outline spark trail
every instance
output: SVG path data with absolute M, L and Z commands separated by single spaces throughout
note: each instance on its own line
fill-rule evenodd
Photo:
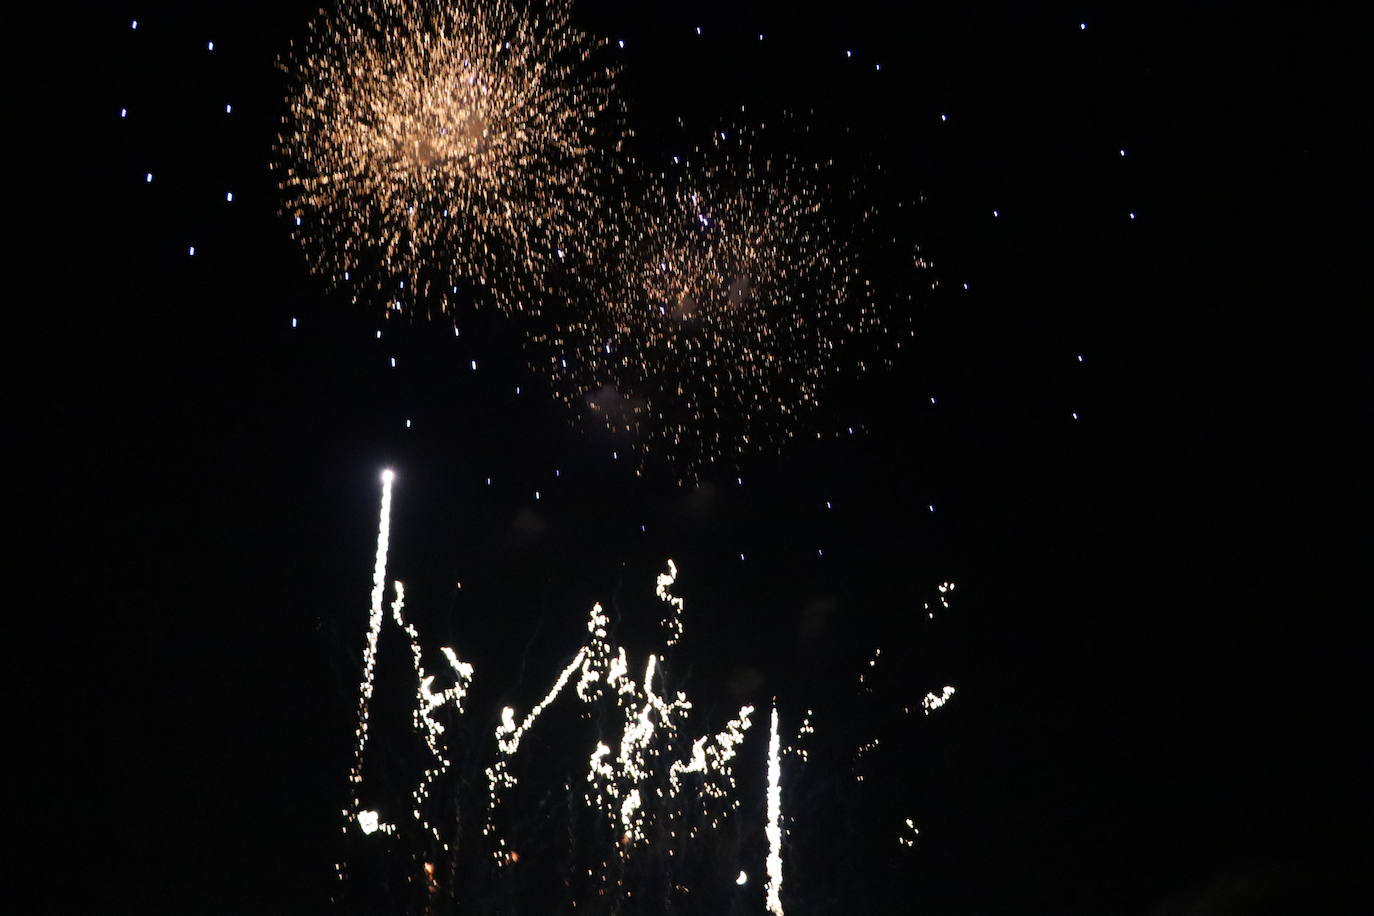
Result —
M 632 865 L 647 856 L 639 874 L 678 874 L 693 847 L 710 850 L 719 840 L 710 838 L 740 807 L 741 795 L 734 771 L 756 708 L 746 704 L 716 731 L 693 736 L 685 728 L 694 708 L 685 691 L 669 689 L 666 668 L 684 633 L 685 601 L 674 592 L 680 570 L 670 559 L 654 586 L 666 614 L 660 621 L 664 650 L 645 654 L 638 678 L 626 647 L 611 645 L 610 619 L 600 603 L 594 604 L 586 621 L 586 639 L 525 714 L 505 705 L 494 733 L 495 754 L 486 768 L 485 842 L 472 854 L 485 859 L 491 874 L 506 872 L 521 861 L 507 827 L 515 826 L 519 838 L 530 839 L 511 796 L 522 781 L 514 765 L 552 708 L 571 693 L 594 733 L 575 737 L 556 726 L 535 743 L 539 757 L 551 753 L 554 740 L 566 745 L 556 751 L 560 758 L 585 767 L 581 791 L 564 784 L 570 809 L 579 798 L 605 845 L 590 849 L 587 890 L 596 895 L 632 895 L 624 881 Z M 423 772 L 411 790 L 407 817 L 388 810 L 386 802 L 364 809 L 362 801 L 369 749 L 369 707 L 375 692 L 380 639 L 387 620 L 385 608 L 394 473 L 384 473 L 352 760 L 349 775 L 351 805 L 344 810 L 346 835 L 354 823 L 360 835 L 387 834 L 408 845 L 423 844 L 427 853 L 418 876 L 429 893 L 453 893 L 458 888 L 458 809 L 436 806 L 436 787 L 465 784 L 462 773 L 453 774 L 454 740 L 441 710 L 461 716 L 474 679 L 474 668 L 449 647 L 440 647 L 449 685 L 436 689 L 438 674 L 428 671 L 419 629 L 405 618 L 405 585 L 394 580 L 390 619 L 407 640 L 414 693 L 411 726 L 424 747 Z M 770 915 L 783 916 L 783 829 L 781 757 L 789 753 L 795 761 L 797 785 L 811 755 L 801 744 L 815 733 L 812 710 L 805 711 L 792 746 L 783 749 L 777 698 L 772 705 L 764 777 L 766 782 L 764 904 Z M 949 687 L 927 695 L 922 705 L 927 713 L 941 707 L 955 691 Z M 440 878 L 430 852 L 453 857 L 448 877 Z M 908 818 L 900 845 L 914 847 L 915 823 Z M 713 891 L 701 887 L 693 899 L 709 907 Z M 876 738 L 861 747 L 854 761 L 879 747 Z M 703 874 L 681 873 L 684 882 L 719 873 L 708 868 Z M 693 893 L 685 883 L 672 884 L 675 893 Z M 747 873 L 740 868 L 737 887 L 747 883 Z M 872 669 L 883 653 L 876 652 L 865 668 Z M 462 804 L 451 792 L 445 804 Z M 731 873 L 743 861 L 730 860 Z M 941 595 L 954 587 L 945 582 Z

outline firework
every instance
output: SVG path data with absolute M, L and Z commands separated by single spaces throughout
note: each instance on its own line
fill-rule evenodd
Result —
M 707 464 L 784 444 L 802 433 L 832 376 L 864 371 L 880 358 L 853 358 L 847 344 L 884 328 L 883 315 L 871 286 L 863 278 L 850 240 L 861 228 L 844 215 L 855 207 L 828 166 L 762 150 L 760 129 L 723 130 L 663 171 L 644 175 L 637 195 L 612 205 L 607 227 L 598 237 L 597 310 L 586 310 L 539 338 L 545 362 L 564 401 L 588 412 L 614 433 L 629 435 L 640 454 L 661 451 L 675 464 L 681 480 L 695 479 Z
M 602 43 L 570 27 L 568 0 L 474 2 L 470 0 L 341 0 L 337 13 L 313 20 L 309 38 L 280 61 L 292 84 L 276 149 L 288 217 L 314 271 L 361 299 L 382 301 L 390 311 L 445 311 L 456 300 L 494 303 L 508 311 L 538 311 L 556 270 L 567 270 L 596 221 L 596 181 L 606 164 L 599 144 L 611 103 L 612 71 L 594 62 Z
M 587 615 L 585 639 L 524 714 L 505 705 L 493 733 L 463 728 L 476 673 L 451 647 L 439 647 L 438 672 L 427 671 L 420 631 L 406 619 L 403 583 L 387 579 L 394 474 L 384 473 L 352 762 L 342 832 L 355 835 L 360 893 L 388 894 L 384 881 L 366 879 L 393 864 L 405 869 L 406 883 L 454 902 L 461 888 L 471 912 L 507 911 L 518 885 L 555 868 L 557 895 L 571 907 L 600 900 L 615 912 L 665 912 L 719 912 L 749 880 L 741 866 L 751 854 L 738 811 L 766 784 L 762 897 L 767 912 L 782 914 L 783 859 L 806 861 L 791 835 L 797 816 L 783 814 L 784 789 L 792 812 L 798 787 L 828 794 L 843 770 L 808 771 L 814 712 L 807 708 L 793 739 L 785 746 L 775 697 L 761 779 L 735 779 L 756 707 L 746 704 L 717 730 L 695 735 L 687 728 L 695 705 L 670 679 L 671 652 L 684 642 L 685 601 L 676 593 L 679 569 L 670 559 L 656 580 L 663 650 L 644 654 L 642 669 L 625 647 L 613 644 L 611 618 L 599 603 Z M 391 683 L 412 685 L 414 752 L 372 746 L 367 723 L 376 684 L 388 584 L 392 591 L 390 618 L 409 646 L 409 673 L 392 666 Z M 855 750 L 847 770 L 861 786 L 869 758 L 890 742 L 873 737 Z M 883 701 L 885 715 L 854 717 L 856 727 L 873 728 L 905 718 L 914 702 L 898 707 Z M 462 834 L 464 799 L 485 809 L 480 839 Z M 384 789 L 413 765 L 421 771 L 405 802 Z M 948 686 L 921 702 L 927 713 L 941 707 L 955 691 Z M 791 895 L 806 894 L 805 865 L 790 872 Z M 870 676 L 890 654 L 876 649 L 863 666 Z M 897 836 L 903 848 L 915 847 L 914 819 Z M 516 672 L 490 670 L 484 680 L 500 681 Z M 464 787 L 484 784 L 484 798 L 471 798 Z M 336 867 L 341 881 L 355 870 L 340 861 Z M 901 694 L 911 689 L 909 677 L 897 675 Z M 549 840 L 566 837 L 567 851 L 559 852 Z M 939 585 L 941 605 L 954 584 Z M 784 756 L 790 760 L 785 784 L 782 771 Z M 845 745 L 838 732 L 831 752 Z

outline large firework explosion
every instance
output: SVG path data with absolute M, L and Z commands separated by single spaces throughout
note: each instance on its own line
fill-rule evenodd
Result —
M 288 216 L 314 270 L 361 302 L 421 316 L 447 312 L 454 303 L 489 304 L 521 316 L 530 366 L 550 379 L 554 394 L 583 419 L 620 437 L 613 451 L 665 457 L 680 484 L 698 480 L 707 467 L 784 447 L 792 439 L 825 434 L 808 422 L 834 383 L 889 362 L 877 335 L 893 331 L 892 297 L 880 295 L 868 263 L 896 246 L 877 243 L 873 206 L 864 203 L 855 174 L 817 151 L 808 119 L 785 114 L 765 123 L 718 128 L 671 156 L 615 157 L 624 136 L 612 70 L 594 63 L 602 43 L 571 27 L 570 0 L 445 4 L 435 0 L 342 0 L 338 12 L 315 19 L 309 39 L 281 61 L 294 83 L 277 149 Z
M 696 479 L 704 466 L 779 447 L 808 431 L 806 421 L 824 396 L 827 378 L 866 371 L 884 359 L 876 348 L 853 350 L 851 345 L 884 329 L 887 312 L 860 268 L 854 239 L 864 233 L 873 212 L 858 203 L 830 163 L 810 162 L 764 144 L 783 131 L 744 126 L 720 130 L 660 171 L 644 171 L 631 194 L 612 204 L 605 231 L 596 240 L 601 249 L 594 296 L 600 308 L 573 310 L 553 331 L 536 337 L 561 398 L 627 437 L 638 453 L 661 452 L 671 460 L 681 481 Z
M 611 70 L 594 62 L 603 45 L 570 26 L 568 0 L 445 2 L 438 0 L 340 0 L 337 11 L 315 18 L 308 39 L 279 62 L 293 83 L 276 151 L 289 215 L 314 271 L 353 294 L 394 311 L 444 312 L 457 297 L 515 312 L 538 311 L 550 288 L 549 273 L 576 259 L 583 238 L 597 231 L 597 179 L 616 140 L 603 132 L 612 124 Z

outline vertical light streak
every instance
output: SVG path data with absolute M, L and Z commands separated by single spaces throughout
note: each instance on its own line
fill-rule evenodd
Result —
M 368 631 L 363 657 L 364 676 L 360 688 L 354 762 L 349 776 L 354 788 L 353 810 L 357 809 L 359 801 L 357 795 L 362 779 L 362 763 L 368 735 L 368 707 L 373 693 L 375 668 L 378 640 L 383 620 L 383 603 L 387 560 L 393 472 L 389 468 L 380 475 L 383 484 L 377 545 L 374 568 Z
M 772 710 L 768 762 L 767 817 L 765 831 L 769 846 L 766 864 L 768 879 L 766 886 L 766 904 L 768 911 L 776 916 L 783 916 L 783 907 L 779 896 L 782 884 L 781 831 L 781 806 L 778 715 L 775 702 Z

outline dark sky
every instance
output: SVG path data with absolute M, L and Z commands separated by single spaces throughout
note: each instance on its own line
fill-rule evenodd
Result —
M 842 132 L 925 202 L 912 226 L 935 270 L 881 279 L 919 291 L 910 319 L 918 337 L 890 373 L 844 383 L 814 425 L 826 439 L 708 471 L 700 488 L 678 488 L 652 461 L 643 479 L 576 425 L 523 366 L 514 328 L 492 316 L 459 316 L 463 328 L 387 322 L 324 291 L 289 238 L 268 160 L 284 87 L 272 61 L 311 16 L 312 4 L 202 4 L 194 12 L 118 4 L 77 22 L 76 64 L 41 71 L 54 156 L 33 180 L 47 202 L 38 267 L 40 328 L 21 354 L 20 402 L 32 406 L 44 476 L 16 481 L 43 572 L 19 588 L 21 709 L 38 724 L 46 778 L 14 790 L 41 799 L 35 847 L 47 864 L 40 912 L 327 912 L 349 756 L 382 467 L 397 469 L 392 563 L 421 631 L 477 665 L 471 734 L 488 742 L 501 703 L 528 709 L 576 647 L 591 602 L 613 603 L 631 647 L 652 646 L 653 577 L 667 556 L 679 562 L 689 635 L 679 668 L 711 731 L 741 702 L 818 709 L 824 760 L 788 791 L 799 840 L 788 912 L 1156 914 L 1355 912 L 1355 878 L 1370 852 L 1364 644 L 1354 636 L 1367 603 L 1335 585 L 1370 555 L 1355 443 L 1368 423 L 1366 347 L 1345 328 L 1362 297 L 1335 288 L 1335 216 L 1351 189 L 1326 138 L 1368 111 L 1340 102 L 1349 23 L 1318 5 L 1298 12 L 1264 4 L 840 4 L 804 15 L 789 3 L 631 4 L 577 3 L 583 26 L 626 42 L 622 87 L 643 151 L 665 141 L 679 114 L 706 123 L 739 110 L 813 110 L 817 129 Z M 850 787 L 844 764 L 866 730 L 893 736 L 872 793 Z M 930 718 L 894 727 L 886 702 L 949 684 L 959 693 Z M 857 675 L 875 647 L 896 660 L 876 699 L 856 695 Z M 896 855 L 894 808 L 916 817 L 920 840 Z M 959 595 L 934 622 L 917 609 L 947 579 Z

